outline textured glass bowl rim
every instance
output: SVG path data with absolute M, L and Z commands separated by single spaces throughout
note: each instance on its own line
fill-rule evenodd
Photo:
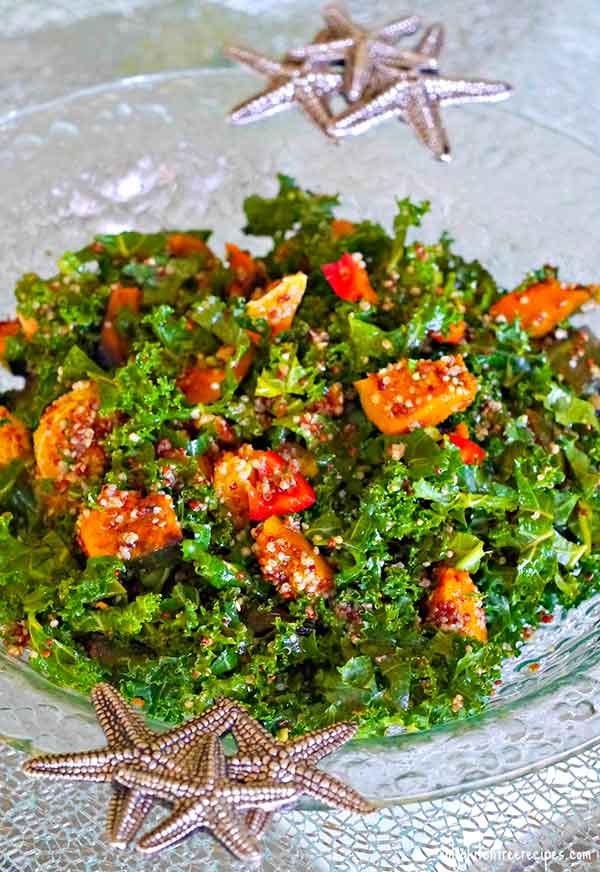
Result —
M 398 748 L 408 740 L 412 742 L 451 735 L 464 730 L 472 730 L 518 711 L 524 704 L 552 695 L 575 678 L 584 676 L 590 668 L 590 658 L 582 664 L 540 686 L 535 686 L 517 698 L 492 704 L 479 713 L 438 725 L 426 731 L 352 740 L 345 748 L 349 750 L 379 749 L 384 757 L 386 747 Z M 234 66 L 216 66 L 207 68 L 189 68 L 118 78 L 75 90 L 46 101 L 11 110 L 0 116 L 0 134 L 4 125 L 10 125 L 22 119 L 60 107 L 97 94 L 123 91 L 140 86 L 152 86 L 183 78 L 224 77 L 248 77 Z M 448 797 L 505 783 L 549 767 L 576 756 L 600 743 L 600 722 L 597 733 L 554 753 L 542 754 L 531 762 L 510 768 L 491 776 L 474 778 L 441 788 L 407 794 L 384 799 L 373 798 L 375 805 L 382 807 L 423 802 Z M 93 720 L 93 710 L 89 697 L 73 690 L 52 684 L 34 670 L 22 659 L 14 659 L 0 644 L 0 663 L 58 705 L 62 701 L 82 713 L 88 720 Z M 36 750 L 34 742 L 7 736 L 0 736 L 0 741 L 32 752 Z M 543 126 L 503 106 L 495 109 L 535 127 Z M 158 730 L 168 728 L 168 724 L 154 719 L 146 718 L 147 723 Z M 600 625 L 581 639 L 600 637 Z M 598 157 L 597 152 L 579 143 L 581 148 Z M 600 662 L 600 645 L 592 662 Z M 553 130 L 553 135 L 563 139 L 565 135 Z

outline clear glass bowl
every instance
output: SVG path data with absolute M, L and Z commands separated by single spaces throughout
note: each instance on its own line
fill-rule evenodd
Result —
M 429 241 L 448 229 L 464 256 L 479 258 L 506 287 L 517 282 L 528 269 L 546 262 L 560 264 L 565 279 L 596 282 L 600 273 L 600 249 L 591 229 L 600 227 L 600 158 L 573 141 L 525 121 L 505 107 L 470 107 L 446 112 L 455 159 L 450 166 L 435 163 L 402 125 L 394 122 L 339 145 L 330 144 L 296 110 L 243 129 L 226 124 L 225 111 L 261 85 L 238 71 L 198 71 L 132 79 L 89 90 L 0 119 L 0 188 L 4 194 L 0 223 L 0 288 L 10 289 L 23 270 L 49 273 L 62 251 L 79 247 L 97 233 L 136 228 L 151 230 L 166 226 L 209 226 L 215 228 L 214 243 L 218 251 L 226 241 L 241 242 L 242 202 L 247 194 L 274 192 L 276 172 L 287 172 L 308 188 L 341 193 L 344 217 L 368 216 L 387 223 L 393 214 L 396 195 L 431 199 L 432 209 L 421 236 Z M 567 614 L 559 614 L 527 644 L 520 659 L 506 665 L 503 683 L 484 715 L 423 733 L 353 743 L 326 762 L 326 766 L 384 805 L 454 793 L 520 775 L 570 755 L 600 739 L 600 648 L 599 644 L 600 597 Z M 0 654 L 0 736 L 44 751 L 85 749 L 103 741 L 89 704 L 74 694 L 51 687 L 26 666 Z M 0 298 L 0 314 L 11 311 L 11 293 Z M 532 661 L 542 664 L 536 673 L 527 668 Z

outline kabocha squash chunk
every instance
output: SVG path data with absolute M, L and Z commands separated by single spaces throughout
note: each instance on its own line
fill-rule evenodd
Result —
M 218 367 L 194 366 L 187 369 L 177 378 L 177 385 L 190 404 L 211 404 L 221 397 L 221 385 L 225 378 L 227 370 Z M 234 376 L 238 382 L 242 381 L 250 369 L 254 354 L 254 349 L 250 348 L 241 358 L 233 370 Z M 232 346 L 223 346 L 216 355 L 221 359 L 226 360 L 233 355 L 235 350 Z
M 451 631 L 486 642 L 487 638 L 486 615 L 481 603 L 481 596 L 469 573 L 443 564 L 435 569 L 436 586 L 427 603 L 427 620 L 443 630 Z
M 256 539 L 255 550 L 264 578 L 275 586 L 281 596 L 286 599 L 295 599 L 302 595 L 312 597 L 327 597 L 332 593 L 334 574 L 332 568 L 313 545 L 299 532 L 291 529 L 275 516 L 271 516 L 261 527 Z
M 129 340 L 117 329 L 116 320 L 120 313 L 127 309 L 136 314 L 140 311 L 142 293 L 138 287 L 127 287 L 115 286 L 111 292 L 105 318 L 102 327 L 100 344 L 103 355 L 112 366 L 118 366 L 124 364 L 127 359 L 129 351 Z
M 263 296 L 249 301 L 246 305 L 246 310 L 249 316 L 256 319 L 264 317 L 271 327 L 271 335 L 274 336 L 290 328 L 296 312 L 302 300 L 306 288 L 307 278 L 306 274 L 300 272 L 284 277 L 268 290 Z
M 167 245 L 170 254 L 175 257 L 187 257 L 199 254 L 205 254 L 213 258 L 214 256 L 210 248 L 204 240 L 190 234 L 173 234 L 169 236 Z
M 3 359 L 6 351 L 6 343 L 8 338 L 15 335 L 19 332 L 20 326 L 19 321 L 16 320 L 12 321 L 8 321 L 0 322 L 0 362 Z
M 0 406 L 0 468 L 14 460 L 26 457 L 30 454 L 31 450 L 29 433 L 23 423 L 13 415 L 4 406 Z
M 364 378 L 355 383 L 365 415 L 384 433 L 392 435 L 401 434 L 420 427 L 436 425 L 455 413 L 464 410 L 472 403 L 478 388 L 477 380 L 465 367 L 462 356 L 447 355 L 435 361 L 427 360 L 409 361 L 404 359 Z
M 101 442 L 112 427 L 111 420 L 99 414 L 100 398 L 97 386 L 93 381 L 76 382 L 72 390 L 60 397 L 47 407 L 34 434 L 34 449 L 38 476 L 45 479 L 52 479 L 65 482 L 99 477 L 103 472 L 106 457 Z
M 445 333 L 433 332 L 430 334 L 432 339 L 437 342 L 442 344 L 457 345 L 461 343 L 464 340 L 466 331 L 466 323 L 463 319 L 455 323 L 450 324 Z
M 183 538 L 170 495 L 154 494 L 145 497 L 134 491 L 121 491 L 111 484 L 103 487 L 98 499 L 98 509 L 85 508 L 81 511 L 77 524 L 77 534 L 82 549 L 88 557 L 113 556 L 126 560 L 143 556 L 174 544 Z
M 247 252 L 232 244 L 226 243 L 227 259 L 234 278 L 227 288 L 227 296 L 242 296 L 247 297 L 253 289 L 265 279 L 266 273 L 263 265 L 257 261 Z
M 533 337 L 538 338 L 547 334 L 563 320 L 568 317 L 586 302 L 600 295 L 600 285 L 585 286 L 564 284 L 551 276 L 543 281 L 533 284 L 522 290 L 506 294 L 490 308 L 490 315 L 496 320 L 504 320 L 511 322 L 518 318 L 524 330 Z
M 353 233 L 355 229 L 355 224 L 345 219 L 334 219 L 331 225 L 331 230 L 332 238 L 337 241 L 337 240 Z

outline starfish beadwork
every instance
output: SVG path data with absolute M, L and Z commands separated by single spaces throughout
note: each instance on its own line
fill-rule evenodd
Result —
M 413 34 L 421 26 L 418 16 L 411 16 L 396 20 L 376 31 L 369 31 L 355 24 L 343 10 L 336 6 L 331 5 L 323 8 L 323 16 L 328 26 L 330 39 L 324 40 L 320 32 L 316 41 L 309 45 L 290 51 L 289 57 L 297 61 L 328 62 L 328 63 L 344 61 L 344 92 L 349 102 L 354 102 L 362 97 L 379 65 L 386 62 L 412 65 L 420 63 L 414 52 L 403 54 L 394 45 L 401 37 Z
M 298 798 L 296 786 L 265 781 L 246 784 L 230 782 L 227 776 L 226 760 L 219 737 L 212 735 L 202 739 L 202 751 L 195 775 L 179 775 L 139 770 L 129 766 L 118 768 L 114 776 L 121 787 L 175 804 L 172 813 L 154 829 L 144 835 L 137 846 L 141 852 L 151 854 L 176 844 L 200 828 L 209 829 L 237 858 L 248 861 L 257 861 L 260 857 L 260 845 L 256 837 L 244 823 L 238 811 L 250 807 L 266 814 Z
M 184 764 L 193 765 L 198 748 L 197 737 L 212 733 L 221 734 L 227 730 L 232 720 L 232 703 L 223 700 L 197 718 L 162 734 L 156 734 L 147 728 L 140 717 L 129 708 L 119 694 L 110 685 L 98 684 L 91 693 L 98 719 L 107 739 L 108 747 L 87 752 L 47 755 L 35 758 L 25 763 L 24 770 L 32 776 L 73 781 L 113 782 L 115 770 L 126 762 L 142 768 L 157 769 L 161 771 L 179 771 Z M 123 847 L 134 838 L 153 804 L 152 798 L 139 791 L 129 791 L 117 785 L 114 791 L 108 814 L 108 832 L 111 843 Z
M 300 106 L 305 114 L 326 134 L 332 119 L 326 98 L 341 91 L 343 84 L 343 78 L 341 74 L 330 69 L 324 65 L 307 61 L 302 63 L 282 62 L 275 61 L 243 48 L 229 47 L 224 51 L 227 56 L 244 64 L 253 70 L 269 78 L 268 87 L 259 94 L 243 102 L 233 109 L 229 116 L 230 121 L 236 124 L 245 124 L 267 117 L 296 105 Z

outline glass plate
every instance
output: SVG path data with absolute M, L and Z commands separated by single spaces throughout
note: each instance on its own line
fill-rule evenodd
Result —
M 393 122 L 340 145 L 330 144 L 296 110 L 244 129 L 227 126 L 225 110 L 260 87 L 260 81 L 237 71 L 195 71 L 120 81 L 0 118 L 0 188 L 4 194 L 0 223 L 0 287 L 10 288 L 25 269 L 49 273 L 57 256 L 88 241 L 96 233 L 136 228 L 152 230 L 165 226 L 211 226 L 217 252 L 225 241 L 241 242 L 242 201 L 250 192 L 273 193 L 276 172 L 286 172 L 313 189 L 341 193 L 344 217 L 370 217 L 389 223 L 396 195 L 431 199 L 432 208 L 421 237 L 430 241 L 446 228 L 457 240 L 460 253 L 480 259 L 506 287 L 518 282 L 527 269 L 547 262 L 560 264 L 564 278 L 583 282 L 597 280 L 600 273 L 600 250 L 591 228 L 600 226 L 600 158 L 577 143 L 517 117 L 504 107 L 470 107 L 445 113 L 455 157 L 451 166 L 435 163 L 400 123 Z M 502 687 L 484 715 L 424 733 L 354 743 L 327 761 L 326 766 L 384 805 L 436 797 L 511 778 L 563 758 L 600 739 L 600 695 L 599 596 L 539 631 L 516 662 L 507 664 Z M 101 734 L 87 701 L 48 685 L 27 667 L 0 655 L 0 735 L 42 750 L 84 749 L 101 741 Z M 11 311 L 9 292 L 0 301 L 0 311 Z M 527 668 L 532 661 L 542 663 L 535 674 Z

